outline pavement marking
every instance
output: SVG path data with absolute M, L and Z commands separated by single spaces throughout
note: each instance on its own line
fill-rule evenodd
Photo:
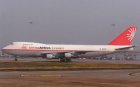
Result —
M 133 73 L 129 73 L 128 75 L 133 76 L 140 76 L 140 72 L 131 72 Z
M 24 77 L 62 77 L 62 75 L 58 74 L 52 75 L 54 74 L 22 74 L 19 76 Z

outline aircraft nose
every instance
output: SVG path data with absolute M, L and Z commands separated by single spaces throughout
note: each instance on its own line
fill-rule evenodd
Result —
M 7 52 L 7 46 L 3 48 L 0 50 L 4 53 Z
M 5 52 L 6 48 L 5 47 L 0 50 L 3 52 Z

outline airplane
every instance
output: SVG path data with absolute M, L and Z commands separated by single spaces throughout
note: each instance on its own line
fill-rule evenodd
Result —
M 47 44 L 31 42 L 13 42 L 9 45 L 5 46 L 7 47 L 2 48 L 2 52 L 8 54 L 15 56 L 15 61 L 17 60 L 17 56 L 22 57 L 40 57 L 50 59 L 59 58 L 60 60 L 60 62 L 71 62 L 71 58 L 82 58 L 95 57 L 103 55 L 105 55 L 118 52 L 129 51 L 133 51 L 133 50 L 135 46 L 131 44 L 137 30 L 137 27 L 133 26 L 130 26 L 122 33 L 112 41 L 106 45 L 77 45 L 55 44 Z

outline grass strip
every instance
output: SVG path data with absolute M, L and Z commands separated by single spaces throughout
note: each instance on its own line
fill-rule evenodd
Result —
M 0 62 L 0 71 L 48 71 L 52 70 L 50 71 L 65 70 L 110 70 L 125 69 L 140 69 L 140 64 L 112 64 L 98 63 L 82 62 L 76 62 L 68 63 L 52 62 Z

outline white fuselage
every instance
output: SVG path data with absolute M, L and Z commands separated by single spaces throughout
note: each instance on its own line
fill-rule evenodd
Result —
M 62 45 L 54 44 L 43 44 L 39 43 L 27 42 L 13 42 L 13 43 L 3 48 L 2 51 L 8 54 L 14 55 L 17 56 L 41 56 L 41 54 L 59 53 L 63 53 L 78 52 L 84 52 L 82 55 L 82 53 L 78 56 L 81 57 L 91 57 L 98 56 L 102 55 L 116 52 L 116 49 L 124 48 L 126 47 L 130 47 L 130 45 L 126 46 L 127 45 L 123 46 L 109 45 L 68 45 L 60 44 Z M 127 49 L 127 51 L 131 51 L 133 49 Z

